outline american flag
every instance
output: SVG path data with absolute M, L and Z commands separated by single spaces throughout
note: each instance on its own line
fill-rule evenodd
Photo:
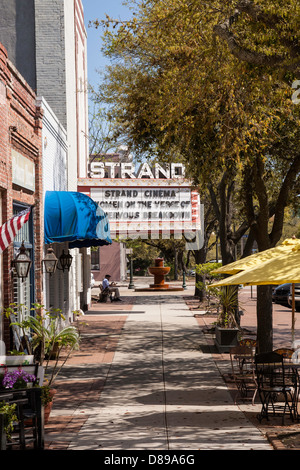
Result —
M 21 228 L 28 220 L 30 215 L 30 208 L 19 213 L 15 216 L 10 219 L 0 227 L 0 254 L 4 251 L 14 239 L 17 233 Z

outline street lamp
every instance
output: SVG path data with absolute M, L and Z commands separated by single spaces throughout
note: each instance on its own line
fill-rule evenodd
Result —
M 126 254 L 130 255 L 129 256 L 130 266 L 130 281 L 128 287 L 128 289 L 133 289 L 135 288 L 133 280 L 133 259 L 132 261 L 133 249 L 131 248 L 127 249 L 126 250 Z
M 16 271 L 17 277 L 22 279 L 22 282 L 28 276 L 29 272 L 32 262 L 30 258 L 28 256 L 26 252 L 26 249 L 24 245 L 24 241 L 22 241 L 21 248 L 20 246 L 19 253 L 13 261 L 12 263 Z
M 183 269 L 183 280 L 182 287 L 185 291 L 187 289 L 186 282 L 186 273 L 184 267 Z
M 45 272 L 51 275 L 52 274 L 54 274 L 56 270 L 58 262 L 58 260 L 51 246 L 47 249 L 47 253 L 45 257 L 42 261 L 43 264 L 45 269 Z

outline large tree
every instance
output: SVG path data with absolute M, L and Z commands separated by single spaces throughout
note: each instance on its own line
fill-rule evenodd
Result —
M 299 190 L 300 153 L 298 147 L 300 134 L 299 107 L 293 104 L 291 86 L 299 69 L 299 30 L 300 11 L 296 0 L 217 1 L 181 0 L 144 0 L 137 4 L 133 21 L 124 23 L 113 23 L 108 17 L 105 35 L 105 51 L 114 61 L 101 88 L 101 96 L 110 106 L 110 117 L 116 125 L 117 135 L 124 135 L 133 151 L 167 160 L 180 156 L 185 162 L 189 176 L 201 187 L 210 189 L 212 201 L 218 184 L 228 198 L 220 200 L 220 206 L 229 221 L 231 212 L 225 208 L 229 197 L 234 197 L 240 212 L 240 234 L 249 227 L 258 244 L 259 250 L 264 250 L 275 245 L 281 238 L 285 209 Z M 272 349 L 272 308 L 270 291 L 265 287 L 258 291 L 258 339 L 263 350 Z M 224 245 L 233 230 L 225 220 L 219 234 L 223 239 L 223 263 L 229 262 L 228 251 Z

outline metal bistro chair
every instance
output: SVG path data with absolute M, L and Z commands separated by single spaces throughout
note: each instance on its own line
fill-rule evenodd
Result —
M 16 429 L 19 435 L 19 443 L 21 449 L 26 449 L 32 441 L 34 450 L 40 450 L 44 449 L 44 430 L 43 413 L 41 393 L 42 392 L 40 387 L 33 387 L 28 389 L 16 390 L 13 393 L 13 398 L 12 403 L 17 402 L 17 413 L 19 422 Z
M 244 346 L 237 346 L 230 349 L 230 357 L 232 374 L 237 388 L 237 393 L 234 401 L 236 402 L 239 395 L 243 400 L 247 399 L 251 399 L 253 405 L 257 392 L 257 384 L 255 374 L 255 369 L 253 349 L 252 347 Z M 249 395 L 251 391 L 252 395 Z
M 274 415 L 278 412 L 282 412 L 282 424 L 284 424 L 284 418 L 287 411 L 293 421 L 297 418 L 298 375 L 296 369 L 292 367 L 285 367 L 283 360 L 283 355 L 273 352 L 256 355 L 255 362 L 256 375 L 259 395 L 262 406 L 260 414 L 258 416 L 260 423 L 263 418 L 269 419 L 269 409 L 272 409 Z
M 257 351 L 258 346 L 258 342 L 257 340 L 252 338 L 245 337 L 239 340 L 239 345 L 242 346 L 251 347 L 253 350 L 254 355 Z
M 285 362 L 289 363 L 292 362 L 292 357 L 294 353 L 294 349 L 286 348 L 279 348 L 272 351 L 275 353 L 282 355 L 284 364 Z

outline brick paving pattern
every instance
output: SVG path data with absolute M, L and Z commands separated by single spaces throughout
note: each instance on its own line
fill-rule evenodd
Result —
M 127 313 L 135 303 L 142 301 L 133 296 L 123 297 L 124 302 L 117 305 L 118 312 L 123 309 L 125 314 L 108 314 L 116 309 L 116 304 L 100 304 L 94 303 L 88 313 L 80 319 L 80 330 L 82 334 L 82 338 L 80 350 L 73 353 L 67 362 L 68 366 L 77 366 L 97 364 L 111 364 L 127 317 Z M 45 428 L 45 449 L 50 450 L 66 450 L 72 439 L 72 435 L 80 430 L 89 416 L 85 411 L 81 411 L 80 407 L 86 402 L 98 401 L 105 384 L 105 377 L 101 379 L 97 378 L 69 380 L 63 380 L 58 377 L 55 387 L 57 391 L 55 396 L 53 408 L 54 412 Z M 300 429 L 299 424 L 286 420 L 286 425 L 282 426 L 280 417 L 259 423 L 256 410 L 249 405 L 245 407 L 241 406 L 240 411 L 245 413 L 249 420 L 266 435 L 276 450 L 291 449 L 288 440 L 284 443 L 278 436 L 299 433 Z M 283 328 L 283 337 L 279 330 L 289 320 L 280 314 L 280 307 L 274 305 L 274 347 L 285 343 L 289 333 L 287 328 Z M 208 329 L 216 319 L 216 315 L 211 315 L 198 313 L 198 301 L 192 296 L 184 296 L 185 301 L 189 308 L 195 311 L 195 316 L 200 329 Z M 242 319 L 242 325 L 250 334 L 255 332 L 255 298 L 245 297 L 247 304 L 247 314 Z M 229 355 L 216 353 L 212 334 L 205 335 L 208 347 L 217 365 L 228 360 Z M 235 395 L 234 383 L 227 381 L 228 389 Z M 93 315 L 97 311 L 101 314 Z
M 89 417 L 86 413 L 81 414 L 76 412 L 84 402 L 89 402 L 98 401 L 105 384 L 105 379 L 84 379 L 75 381 L 71 380 L 63 381 L 58 376 L 55 386 L 56 392 L 53 404 L 53 409 L 57 412 L 61 411 L 64 414 L 51 416 L 48 422 L 45 426 L 45 450 L 67 450 L 72 434 L 79 432 L 79 430 Z M 71 357 L 67 361 L 68 366 L 76 365 L 101 364 L 109 364 L 112 362 L 127 315 L 93 315 L 93 312 L 100 310 L 113 310 L 116 308 L 114 304 L 101 304 L 93 303 L 88 315 L 81 316 L 79 322 L 79 328 L 81 335 L 80 351 L 73 351 Z M 118 303 L 118 310 L 129 310 L 132 306 L 135 298 L 131 297 L 123 301 L 121 307 Z M 70 440 L 65 438 L 60 442 L 59 437 L 63 433 L 70 436 Z

